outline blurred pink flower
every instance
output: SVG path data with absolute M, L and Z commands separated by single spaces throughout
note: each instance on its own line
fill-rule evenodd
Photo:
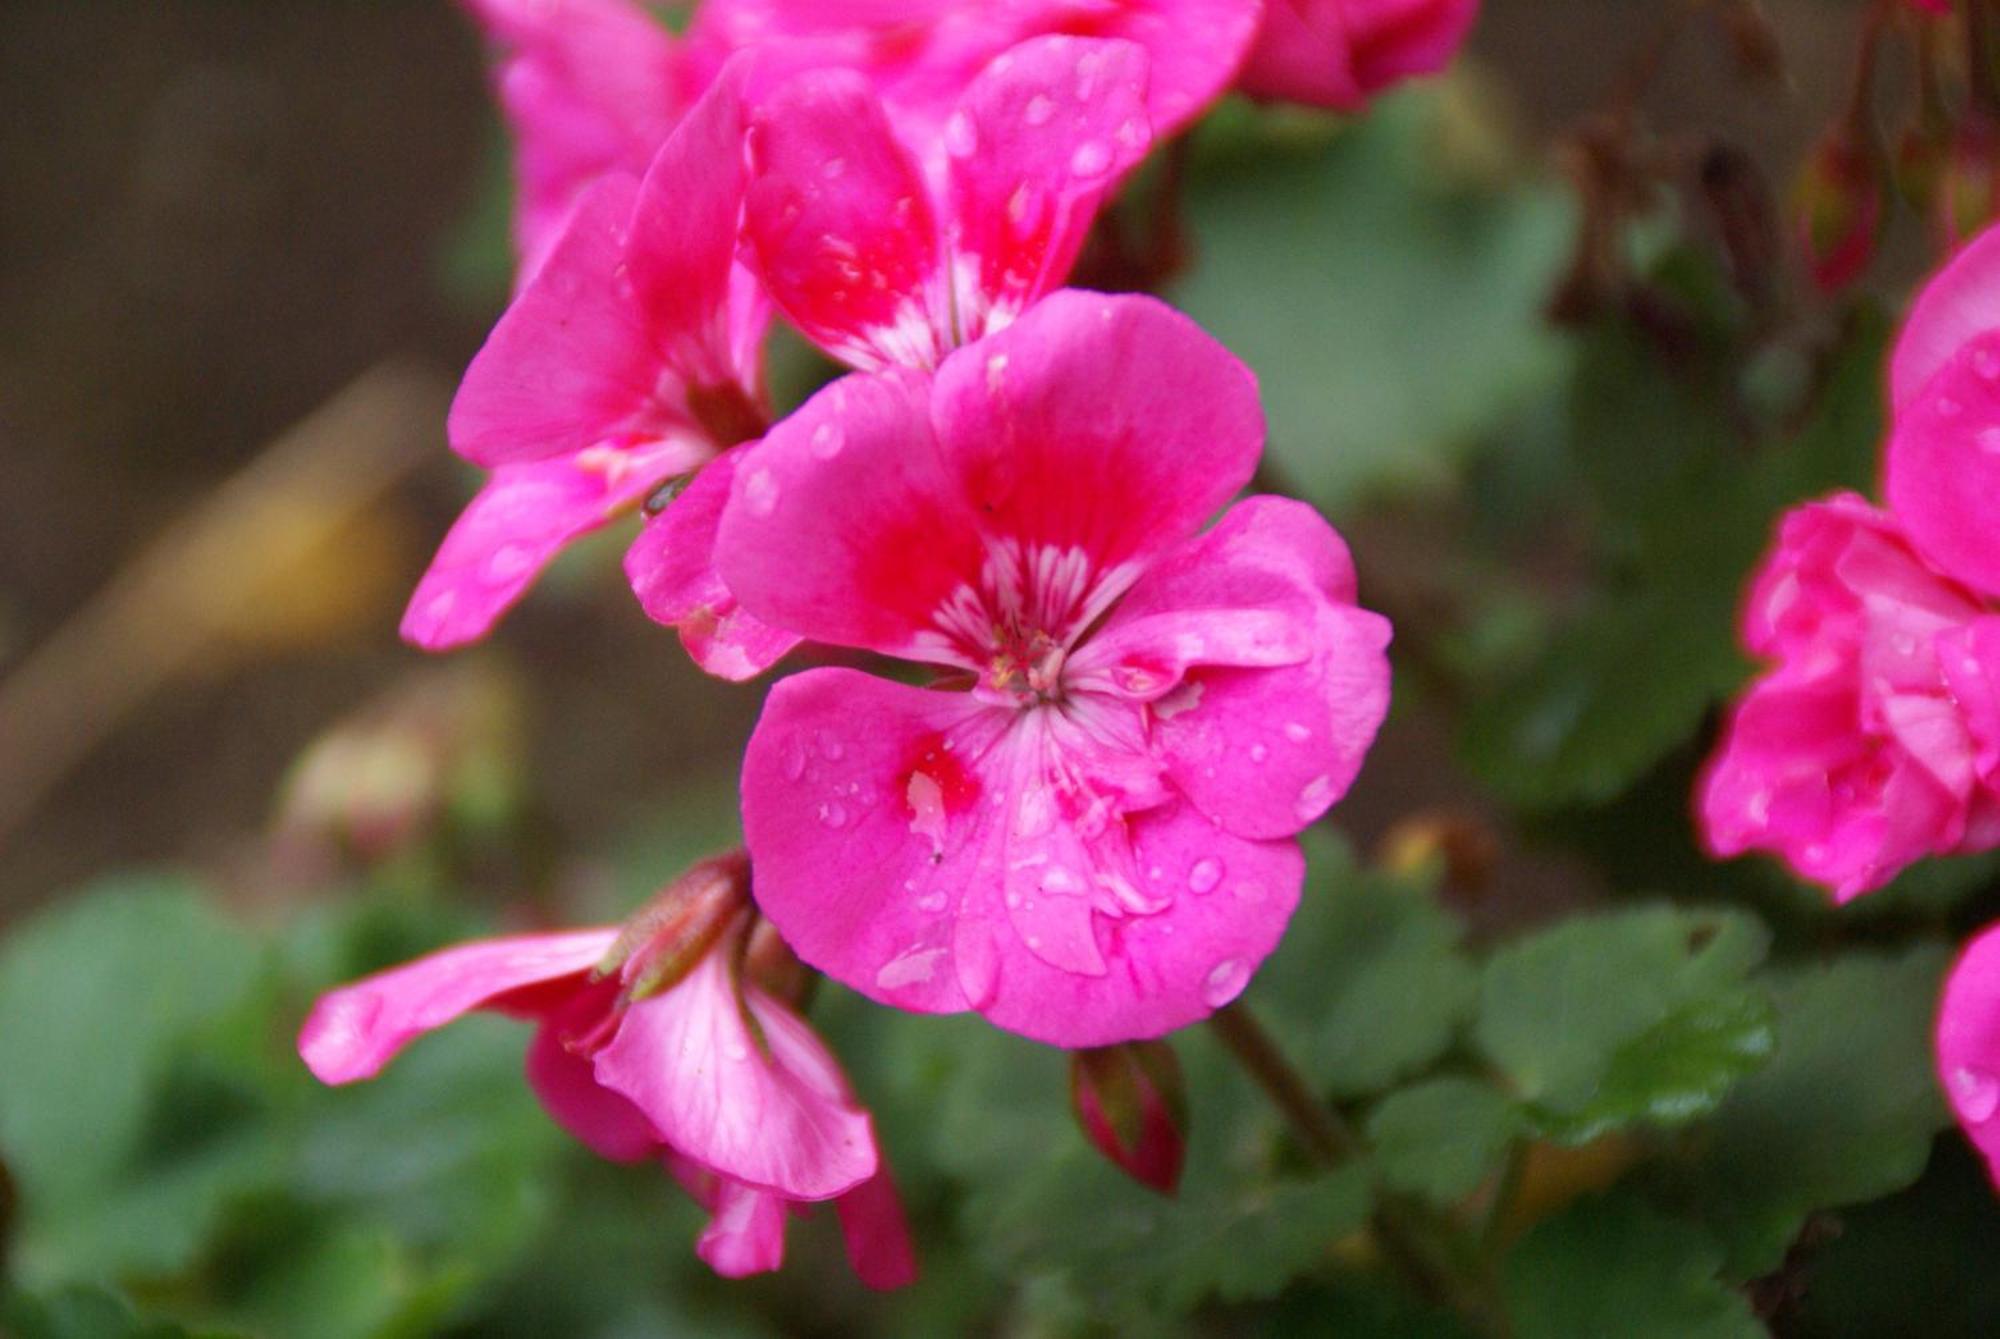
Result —
M 1457 54 L 1477 14 L 1480 0 L 1268 0 L 1257 38 L 1237 83 L 1255 97 L 1287 100 L 1344 111 L 1359 110 L 1369 98 L 1406 79 L 1441 72 Z
M 914 1278 L 914 1261 L 897 1198 L 878 1156 L 870 1117 L 857 1103 L 832 1055 L 804 1021 L 753 981 L 736 979 L 734 960 L 747 914 L 731 910 L 729 927 L 695 945 L 693 962 L 673 962 L 666 981 L 648 980 L 689 944 L 638 921 L 624 937 L 614 928 L 522 936 L 463 944 L 330 992 L 318 1001 L 299 1034 L 299 1053 L 318 1078 L 333 1085 L 371 1078 L 411 1040 L 478 1008 L 530 1019 L 538 1024 L 527 1054 L 528 1082 L 555 1121 L 600 1155 L 618 1161 L 660 1160 L 713 1216 L 696 1249 L 718 1272 L 732 1277 L 774 1269 L 782 1263 L 786 1211 L 795 1203 L 834 1199 L 856 1272 L 871 1287 L 898 1287 Z
M 1935 1055 L 1939 1078 L 1956 1119 L 1986 1160 L 1990 1176 L 2000 1185 L 2000 926 L 1990 926 L 1967 944 L 1947 977 L 1938 1012 L 1935 1036 Z
M 443 650 L 482 636 L 570 541 L 632 511 L 666 482 L 695 472 L 730 446 L 761 433 L 767 413 L 760 361 L 769 304 L 735 261 L 744 179 L 738 76 L 720 78 L 660 148 L 643 180 L 616 172 L 588 188 L 537 274 L 523 287 L 469 368 L 452 407 L 447 429 L 454 450 L 493 473 L 447 537 L 404 615 L 403 635 L 426 649 Z M 651 612 L 681 626 L 691 654 L 713 673 L 749 678 L 784 653 L 794 642 L 742 616 L 708 577 L 712 523 L 704 529 L 698 495 L 688 513 L 671 503 L 646 543 L 655 560 L 640 595 Z M 670 565 L 658 553 L 671 542 Z
M 744 759 L 744 818 L 763 910 L 804 960 L 874 999 L 923 1013 L 977 1009 L 999 1025 L 1060 1046 L 1092 1046 L 1167 1033 L 1234 999 L 1281 935 L 1298 895 L 1303 867 L 1294 837 L 1346 791 L 1387 708 L 1386 621 L 1356 607 L 1353 568 L 1340 538 L 1305 505 L 1253 497 L 1199 530 L 1251 477 L 1264 425 L 1251 373 L 1188 320 L 1151 299 L 1070 292 L 1049 296 L 1003 332 L 948 355 L 934 377 L 903 371 L 849 377 L 822 392 L 741 458 L 716 547 L 722 577 L 756 616 L 802 636 L 924 662 L 949 676 L 936 688 L 913 687 L 845 669 L 811 669 L 774 687 Z

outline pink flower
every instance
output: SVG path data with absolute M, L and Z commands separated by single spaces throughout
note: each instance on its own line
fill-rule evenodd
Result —
M 1983 611 L 1974 593 L 1924 563 L 1896 519 L 1845 493 L 1788 514 L 1775 551 L 1754 581 L 1742 633 L 1751 652 L 1779 663 L 1746 694 L 1704 779 L 1700 805 L 1708 844 L 1721 857 L 1760 847 L 1780 854 L 1801 876 L 1825 885 L 1842 901 L 1879 887 L 1917 858 L 1989 847 L 2000 841 L 2000 790 L 1959 695 L 1965 677 L 1983 680 L 1982 662 L 1966 639 L 1978 635 Z
M 669 32 L 632 0 L 465 0 L 469 10 L 505 52 L 495 74 L 496 91 L 514 136 L 518 177 L 515 228 L 523 282 L 535 271 L 579 197 L 597 179 L 616 171 L 642 173 L 695 94 L 685 58 Z
M 773 688 L 745 756 L 742 803 L 761 907 L 803 959 L 868 996 L 917 1012 L 980 1011 L 1002 1027 L 1075 1048 L 1163 1034 L 1232 1000 L 1279 938 L 1298 896 L 1303 867 L 1294 837 L 1346 791 L 1387 707 L 1386 621 L 1354 607 L 1354 571 L 1339 537 L 1305 505 L 1267 497 L 1239 502 L 1204 534 L 1197 531 L 1252 475 L 1264 428 L 1250 372 L 1189 321 L 1149 298 L 1055 293 L 1001 333 L 949 355 L 933 377 L 900 370 L 836 382 L 741 459 L 716 548 L 723 579 L 756 616 L 803 636 L 927 663 L 947 677 L 926 689 L 831 667 L 794 675 Z
M 411 1040 L 477 1008 L 532 1019 L 538 1024 L 527 1053 L 527 1080 L 555 1121 L 601 1156 L 620 1161 L 659 1159 L 713 1216 L 696 1249 L 717 1272 L 733 1277 L 775 1269 L 782 1263 L 786 1214 L 792 1204 L 834 1199 L 856 1272 L 870 1287 L 898 1287 L 914 1278 L 914 1260 L 894 1189 L 878 1157 L 870 1117 L 857 1103 L 834 1059 L 803 1019 L 734 968 L 746 915 L 730 911 L 719 940 L 711 933 L 694 962 L 672 961 L 687 945 L 639 920 L 624 936 L 615 928 L 522 936 L 463 944 L 330 992 L 317 1003 L 299 1034 L 299 1054 L 322 1082 L 343 1084 L 372 1077 Z M 720 877 L 699 867 L 690 877 L 742 878 L 741 867 L 718 862 Z
M 862 75 L 888 108 L 897 129 L 916 134 L 935 133 L 971 78 L 1010 47 L 1037 37 L 1066 36 L 1129 40 L 1145 48 L 1153 75 L 1144 96 L 1152 128 L 1161 136 L 1179 131 L 1227 89 L 1257 32 L 1259 0 L 705 0 L 690 29 L 690 45 L 699 63 L 754 45 L 775 67 L 792 72 L 843 67 Z
M 1152 142 L 1144 104 L 1146 57 L 1133 43 L 1049 36 L 1024 43 L 1002 54 L 970 82 L 935 136 L 904 136 L 866 77 L 851 70 L 822 71 L 795 78 L 758 105 L 750 133 L 753 179 L 745 201 L 747 248 L 775 302 L 801 331 L 832 354 L 858 368 L 931 367 L 950 349 L 1001 327 L 1066 277 L 1099 205 Z
M 1268 0 L 1263 23 L 1238 82 L 1243 91 L 1260 98 L 1282 99 L 1344 111 L 1359 110 L 1370 97 L 1407 78 L 1441 72 L 1456 54 L 1476 17 L 1480 0 Z
M 2000 1109 L 2000 925 L 1985 929 L 1965 947 L 1946 979 L 1935 1031 L 1935 1054 L 1938 1076 L 1957 1121 L 1987 1161 L 1990 1176 L 2000 1186 Z
M 734 264 L 744 178 L 737 73 L 722 77 L 661 147 L 643 181 L 615 172 L 588 189 L 537 274 L 525 285 L 470 366 L 452 407 L 448 429 L 453 448 L 493 474 L 451 531 L 415 593 L 402 625 L 405 638 L 428 649 L 442 650 L 482 636 L 565 544 L 634 510 L 665 483 L 698 470 L 727 448 L 760 433 L 767 415 L 759 356 L 768 308 L 747 274 Z M 650 610 L 681 627 L 691 653 L 711 671 L 733 678 L 753 676 L 795 641 L 743 617 L 710 579 L 707 556 L 713 525 L 698 484 L 659 518 L 646 539 L 649 577 L 641 593 Z

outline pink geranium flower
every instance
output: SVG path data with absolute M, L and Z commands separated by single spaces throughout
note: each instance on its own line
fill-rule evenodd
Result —
M 971 80 L 936 134 L 914 133 L 896 123 L 870 80 L 854 70 L 822 70 L 786 82 L 757 107 L 749 134 L 754 175 L 746 199 L 745 234 L 749 254 L 775 302 L 802 332 L 837 358 L 866 371 L 891 366 L 930 368 L 950 349 L 999 328 L 1065 279 L 1101 202 L 1148 149 L 1152 134 L 1145 109 L 1146 55 L 1135 43 L 1048 36 L 1012 47 Z
M 588 189 L 542 266 L 512 303 L 473 362 L 453 404 L 447 429 L 455 451 L 493 472 L 446 539 L 405 613 L 403 636 L 426 649 L 445 649 L 482 636 L 568 542 L 632 511 L 670 480 L 691 474 L 735 444 L 761 433 L 767 414 L 760 359 L 768 306 L 735 259 L 744 178 L 738 74 L 718 81 L 660 149 L 642 181 L 616 172 Z M 642 596 L 654 613 L 679 626 L 693 656 L 714 672 L 733 678 L 753 676 L 794 643 L 741 615 L 710 579 L 703 490 L 698 483 L 666 512 L 650 542 L 656 552 Z M 712 484 L 727 492 L 727 467 Z
M 1986 1160 L 1990 1176 L 2000 1186 L 2000 925 L 1982 931 L 1966 947 L 1948 975 L 1940 1004 L 1935 1035 L 1935 1057 L 1942 1086 L 1956 1119 Z
M 633 0 L 464 0 L 469 10 L 503 50 L 495 75 L 495 88 L 513 136 L 517 178 L 515 236 L 523 283 L 539 265 L 573 207 L 591 183 L 614 171 L 641 174 L 695 95 L 691 68 L 673 36 Z
M 1799 508 L 1786 517 L 1774 552 L 1755 580 L 1744 621 L 1744 641 L 1753 653 L 1777 662 L 1739 704 L 1702 788 L 1701 810 L 1709 848 L 1720 857 L 1766 848 L 1843 901 L 1880 886 L 1917 858 L 1987 847 L 2000 840 L 2000 802 L 1956 690 L 1967 669 L 1978 672 L 1964 639 L 1983 612 L 1975 594 L 1925 563 L 1894 518 L 1849 493 Z
M 775 686 L 745 755 L 742 805 L 762 908 L 804 960 L 873 998 L 921 1013 L 977 1009 L 1002 1026 L 1060 1046 L 1090 1046 L 1166 1033 L 1230 1001 L 1279 939 L 1298 895 L 1303 865 L 1294 837 L 1348 788 L 1387 706 L 1386 621 L 1356 607 L 1353 569 L 1339 537 L 1307 506 L 1268 497 L 1239 502 L 1204 534 L 1199 529 L 1252 475 L 1264 428 L 1250 372 L 1190 322 L 1152 299 L 1063 292 L 1048 297 L 1002 333 L 948 355 L 934 377 L 899 370 L 837 382 L 780 425 L 740 461 L 716 549 L 722 577 L 756 616 L 806 637 L 922 662 L 947 676 L 934 687 L 909 686 L 843 668 L 811 669 Z
M 338 1085 L 372 1077 L 411 1040 L 472 1010 L 485 1009 L 536 1021 L 527 1056 L 527 1080 L 555 1121 L 606 1159 L 660 1161 L 713 1216 L 696 1249 L 718 1273 L 733 1277 L 775 1269 L 782 1263 L 786 1214 L 793 1204 L 833 1199 L 856 1273 L 872 1287 L 898 1287 L 914 1278 L 914 1260 L 897 1197 L 877 1152 L 870 1117 L 857 1103 L 832 1055 L 803 1019 L 736 969 L 747 913 L 734 912 L 693 963 L 669 961 L 687 945 L 647 925 L 519 936 L 460 945 L 330 992 L 317 1003 L 298 1037 L 301 1056 L 320 1080 Z M 742 879 L 741 862 L 715 875 L 700 869 L 689 877 Z M 663 989 L 653 981 L 666 966 L 680 975 Z
M 1268 0 L 1260 30 L 1238 82 L 1244 91 L 1260 98 L 1282 99 L 1344 111 L 1358 110 L 1371 97 L 1408 78 L 1441 72 L 1458 53 L 1478 12 L 1479 0 Z

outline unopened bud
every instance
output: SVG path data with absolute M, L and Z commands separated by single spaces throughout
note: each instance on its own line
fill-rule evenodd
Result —
M 1140 1183 L 1166 1194 L 1175 1193 L 1183 1166 L 1188 1119 L 1184 1083 L 1177 1059 L 1168 1042 L 1153 1040 L 1072 1052 L 1071 1087 L 1073 1106 L 1084 1133 L 1105 1156 Z
M 618 974 L 627 1001 L 637 1001 L 663 992 L 678 984 L 729 929 L 741 920 L 749 907 L 747 854 L 738 850 L 696 864 L 662 890 L 625 923 L 621 935 L 594 971 L 599 979 Z
M 1797 181 L 1794 193 L 1795 214 L 1809 274 L 1821 291 L 1833 292 L 1852 284 L 1873 260 L 1885 219 L 1885 186 L 1879 153 L 1845 133 L 1837 131 L 1821 141 L 1808 160 Z
M 1785 74 L 1782 46 L 1768 16 L 1756 0 L 1739 0 L 1723 9 L 1721 20 L 1739 69 L 1746 77 L 1758 82 L 1776 84 L 1784 82 Z
M 744 956 L 744 966 L 747 977 L 761 989 L 795 1009 L 801 1008 L 816 979 L 816 974 L 802 963 L 771 922 L 760 918 L 751 930 Z
M 1440 866 L 1447 882 L 1454 888 L 1476 893 L 1486 888 L 1500 857 L 1499 841 L 1487 824 L 1471 815 L 1448 813 L 1421 813 L 1396 822 L 1382 838 L 1378 848 L 1378 864 L 1392 874 L 1409 875 Z
M 1762 173 L 1746 153 L 1731 145 L 1716 143 L 1703 155 L 1699 175 L 1702 197 L 1714 221 L 1736 289 L 1754 304 L 1770 295 L 1781 261 L 1781 244 L 1777 216 Z
M 1931 213 L 1940 246 L 1948 251 L 1981 231 L 1995 217 L 1996 202 L 2000 202 L 2000 130 L 1985 117 L 1975 113 L 1967 116 L 1952 137 L 1941 163 Z

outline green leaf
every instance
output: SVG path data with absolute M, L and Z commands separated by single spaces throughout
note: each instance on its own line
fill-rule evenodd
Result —
M 122 1298 L 101 1288 L 74 1285 L 42 1296 L 15 1292 L 0 1294 L 0 1333 L 11 1339 L 230 1339 L 219 1331 L 193 1332 L 170 1322 L 141 1319 Z
M 1778 1020 L 1777 1044 L 1770 1065 L 1741 1082 L 1713 1115 L 1687 1186 L 1728 1249 L 1732 1275 L 1746 1278 L 1774 1269 L 1810 1212 L 1880 1197 L 1908 1185 L 1922 1172 L 1934 1133 L 1949 1122 L 1931 1070 L 1931 1017 L 1948 954 L 1942 946 L 1925 945 L 1895 957 L 1856 954 L 1819 966 L 1770 973 Z
M 1487 1084 L 1463 1077 L 1442 1077 L 1390 1094 L 1371 1113 L 1366 1127 L 1377 1172 L 1388 1185 L 1450 1206 L 1471 1193 L 1496 1167 L 1523 1122 L 1513 1102 Z
M 1541 306 L 1570 241 L 1568 212 L 1555 192 L 1500 193 L 1451 183 L 1440 166 L 1441 100 L 1430 91 L 1380 100 L 1365 121 L 1338 128 L 1328 120 L 1301 136 L 1294 121 L 1270 120 L 1253 152 L 1201 162 L 1186 204 L 1199 261 L 1173 292 L 1176 301 L 1258 372 L 1270 422 L 1270 450 L 1292 481 L 1324 508 L 1344 508 L 1368 491 L 1439 482 L 1457 451 L 1560 373 L 1563 349 L 1541 320 Z
M 1283 943 L 1254 981 L 1248 998 L 1282 1039 L 1290 1056 L 1320 1089 L 1344 1097 L 1371 1095 L 1414 1073 L 1443 1053 L 1471 1013 L 1477 973 L 1460 948 L 1461 926 L 1436 900 L 1430 880 L 1363 870 L 1336 836 L 1321 828 L 1305 835 L 1308 883 Z
M 1502 1262 L 1502 1287 L 1516 1339 L 1577 1339 L 1581 1336 L 1614 1336 L 1624 1339 L 1742 1339 L 1765 1334 L 1743 1297 L 1719 1281 L 1723 1249 L 1697 1226 L 1667 1218 L 1634 1196 L 1620 1195 L 1580 1203 L 1533 1229 Z
M 1742 913 L 1657 907 L 1572 919 L 1494 953 L 1482 975 L 1477 1040 L 1551 1134 L 1580 1141 L 1611 1126 L 1633 1121 L 1675 1126 L 1711 1110 L 1732 1084 L 1770 1052 L 1767 1007 L 1744 979 L 1764 955 L 1768 937 L 1757 921 Z

